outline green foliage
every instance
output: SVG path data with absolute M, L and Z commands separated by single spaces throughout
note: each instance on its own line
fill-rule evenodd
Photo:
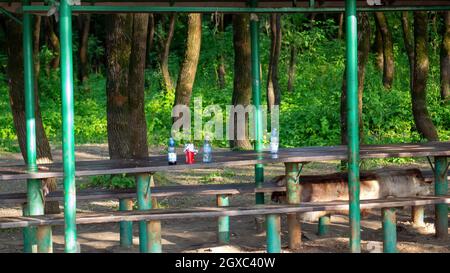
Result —
M 200 178 L 199 182 L 202 183 L 206 184 L 215 183 L 219 183 L 224 182 L 224 179 L 227 178 L 232 178 L 236 175 L 233 171 L 228 169 L 223 169 L 225 170 L 217 171 L 213 172 L 206 175 Z
M 82 189 L 95 187 L 109 189 L 122 189 L 135 188 L 136 186 L 135 180 L 134 177 L 130 177 L 125 175 L 126 174 L 121 174 L 119 175 L 104 175 L 91 177 L 90 181 L 86 183 L 80 185 L 81 190 Z

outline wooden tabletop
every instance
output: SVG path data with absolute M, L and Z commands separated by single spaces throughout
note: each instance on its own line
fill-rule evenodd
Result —
M 269 152 L 257 153 L 253 151 L 230 151 L 213 153 L 212 159 L 212 163 L 203 163 L 201 153 L 196 156 L 196 162 L 193 164 L 185 164 L 185 159 L 184 154 L 178 154 L 178 158 L 177 165 L 168 165 L 166 155 L 151 156 L 147 158 L 138 160 L 112 160 L 78 161 L 76 164 L 76 176 L 89 176 L 110 174 L 135 173 L 148 173 L 162 171 L 214 168 L 230 167 L 260 164 L 270 164 L 275 163 L 343 160 L 347 159 L 347 146 L 339 145 L 341 146 L 324 146 L 280 149 L 275 159 Z M 402 157 L 450 156 L 450 142 L 429 142 L 428 143 L 406 144 L 371 145 L 362 145 L 360 149 L 360 159 Z M 19 180 L 33 178 L 63 177 L 63 173 L 62 162 L 58 162 L 50 164 L 43 164 L 39 165 L 39 171 L 34 173 L 28 172 L 25 165 L 12 165 L 0 167 L 0 181 L 9 180 Z

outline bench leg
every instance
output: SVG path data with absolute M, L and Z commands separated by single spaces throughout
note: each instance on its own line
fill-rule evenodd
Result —
M 331 221 L 331 215 L 326 215 L 319 218 L 318 227 L 318 235 L 321 236 L 327 235 L 329 230 L 329 226 Z
M 218 224 L 217 239 L 220 244 L 229 244 L 230 240 L 230 239 L 229 216 L 220 216 L 222 217 L 218 217 Z M 229 195 L 217 195 L 216 198 L 216 202 L 218 207 L 228 207 L 229 205 Z
M 36 231 L 36 237 L 38 249 L 37 248 L 38 253 L 53 253 L 52 231 L 52 226 L 39 226 Z
M 396 242 L 397 244 L 396 222 L 396 215 L 395 208 L 383 208 L 382 211 L 383 220 L 382 224 L 383 228 L 383 251 L 386 253 L 396 253 L 397 251 Z
M 447 175 L 448 165 L 448 161 L 446 157 L 435 157 L 435 196 L 446 195 L 448 192 L 448 180 Z M 448 204 L 435 204 L 435 223 L 436 237 L 443 240 L 447 239 L 448 235 Z
M 424 211 L 425 207 L 423 206 L 413 206 L 411 209 L 412 219 L 413 225 L 418 226 L 424 226 Z
M 147 174 L 140 174 L 136 176 L 137 193 L 138 209 L 141 210 L 148 210 L 152 208 L 151 192 L 151 188 L 150 188 L 152 176 Z M 139 248 L 141 253 L 148 253 L 149 251 L 148 246 L 148 242 L 147 221 L 139 221 Z
M 300 203 L 300 190 L 301 190 L 299 181 L 300 165 L 299 163 L 285 163 L 285 170 L 287 185 L 286 184 L 287 192 L 287 198 L 288 204 L 296 204 Z M 298 220 L 297 214 L 288 214 L 287 217 L 288 226 L 289 244 L 288 244 L 290 249 L 296 249 L 300 248 L 301 242 L 301 224 Z
M 131 221 L 121 221 L 119 225 L 120 225 L 120 246 L 123 247 L 128 248 L 132 247 L 133 243 L 133 226 L 132 228 L 133 222 Z M 119 202 L 119 210 L 122 211 L 131 211 L 133 208 L 133 200 L 131 199 L 120 199 Z
M 161 253 L 162 251 L 161 236 L 161 221 L 151 221 L 147 222 L 147 227 L 148 235 L 147 233 L 148 243 L 147 248 L 149 253 Z
M 267 252 L 270 253 L 280 253 L 281 251 L 280 219 L 280 215 L 278 214 L 268 214 L 270 215 L 266 215 L 266 232 L 267 248 Z

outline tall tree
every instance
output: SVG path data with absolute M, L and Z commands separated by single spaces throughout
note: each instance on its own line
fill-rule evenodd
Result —
M 446 11 L 443 15 L 444 19 L 444 29 L 442 41 L 441 45 L 440 62 L 440 71 L 441 95 L 441 99 L 445 102 L 450 102 L 450 11 Z
M 88 61 L 88 41 L 90 28 L 91 14 L 78 15 L 78 27 L 80 35 L 79 58 L 79 64 L 78 68 L 79 72 L 78 74 L 80 82 L 84 82 L 88 77 L 89 72 Z
M 147 59 L 146 66 L 149 67 L 151 62 L 150 61 L 150 54 L 152 49 L 153 49 L 155 33 L 155 17 L 153 14 L 149 14 L 148 23 L 148 29 L 147 42 L 146 57 Z
M 414 89 L 413 88 L 414 68 L 414 38 L 409 21 L 409 16 L 407 11 L 403 11 L 401 16 L 403 35 L 404 43 L 408 58 L 410 69 L 410 90 Z
M 163 77 L 164 85 L 165 90 L 172 91 L 174 90 L 174 88 L 168 65 L 170 47 L 173 37 L 175 27 L 176 17 L 176 13 L 169 14 L 168 28 L 165 35 L 165 38 L 160 39 L 160 62 L 161 72 Z M 164 16 L 162 21 L 161 19 L 161 23 L 164 27 L 165 22 L 165 18 Z
M 430 141 L 434 141 L 438 140 L 438 133 L 429 115 L 426 102 L 426 87 L 429 67 L 428 46 L 428 13 L 422 11 L 414 12 L 414 74 L 411 92 L 412 108 L 415 124 L 420 134 Z
M 226 88 L 225 87 L 225 77 L 226 73 L 225 64 L 225 59 L 224 54 L 221 49 L 218 55 L 217 60 L 218 62 L 216 71 L 217 69 L 218 84 L 220 89 Z M 219 42 L 223 42 L 223 38 L 225 29 L 224 24 L 224 16 L 226 16 L 222 13 L 218 13 L 213 17 L 215 17 L 215 21 L 218 34 L 216 35 L 219 40 Z M 220 49 L 222 48 L 221 46 Z
M 201 42 L 202 25 L 201 14 L 197 13 L 192 13 L 188 15 L 188 29 L 187 33 L 185 55 L 179 73 L 175 94 L 175 105 L 189 105 L 190 100 L 192 92 L 193 85 L 195 78 L 199 58 L 200 54 Z
M 46 68 L 48 73 L 49 69 L 50 68 L 51 68 L 55 69 L 59 67 L 60 57 L 60 44 L 58 35 L 56 33 L 56 26 L 55 19 L 52 17 L 45 17 L 45 25 L 48 42 L 49 47 L 52 49 L 54 55 L 53 58 L 50 63 L 50 67 Z
M 129 114 L 129 140 L 131 157 L 136 158 L 142 158 L 148 156 L 147 127 L 145 116 L 144 104 L 145 100 L 144 95 L 144 85 L 145 79 L 144 74 L 146 58 L 147 33 L 148 25 L 148 14 L 133 14 L 133 24 L 131 46 L 131 51 L 128 76 L 129 82 L 128 81 Z
M 232 103 L 234 106 L 241 105 L 245 107 L 249 105 L 251 101 L 251 60 L 250 37 L 249 25 L 250 17 L 248 14 L 233 15 L 233 33 L 234 55 L 234 79 L 233 86 Z M 230 148 L 235 149 L 251 149 L 252 146 L 248 138 L 248 134 L 245 135 L 245 139 L 238 140 L 237 135 L 237 117 L 233 115 L 230 118 L 235 126 L 233 132 L 229 132 L 233 136 L 230 142 Z M 248 115 L 246 112 L 244 128 L 248 129 Z
M 358 17 L 358 23 L 359 27 L 358 36 L 358 101 L 359 129 L 360 142 L 364 143 L 363 134 L 362 109 L 362 102 L 364 86 L 365 74 L 365 68 L 367 63 L 370 47 L 370 27 L 368 15 L 365 13 L 360 13 Z M 347 69 L 345 68 L 342 88 L 340 114 L 341 112 L 341 144 L 347 144 L 347 86 L 346 77 Z
M 22 155 L 25 161 L 27 160 L 26 149 L 26 130 L 25 107 L 24 84 L 23 54 L 22 39 L 22 27 L 15 22 L 9 19 L 5 19 L 4 22 L 3 27 L 8 43 L 6 43 L 6 52 L 8 60 L 6 71 L 9 84 L 9 90 L 10 104 L 12 112 L 14 125 Z M 50 146 L 43 125 L 41 113 L 39 105 L 39 99 L 37 87 L 35 83 L 35 97 L 36 141 L 37 159 L 38 163 L 47 163 L 52 161 L 52 156 Z
M 282 35 L 281 30 L 281 15 L 278 13 L 273 13 L 270 18 L 271 40 L 271 48 L 270 52 L 269 61 L 267 81 L 267 92 L 268 110 L 269 113 L 274 105 L 279 105 L 281 101 L 281 92 L 278 79 L 278 66 L 281 48 Z
M 291 43 L 290 48 L 289 71 L 288 69 L 288 84 L 287 88 L 288 92 L 292 92 L 294 88 L 294 84 L 296 71 L 296 64 L 297 50 L 297 46 L 293 43 Z
M 394 57 L 392 37 L 391 33 L 389 29 L 388 21 L 383 12 L 376 12 L 375 14 L 376 24 L 380 34 L 381 34 L 381 38 L 383 43 L 383 84 L 385 88 L 390 89 L 392 86 L 394 75 Z

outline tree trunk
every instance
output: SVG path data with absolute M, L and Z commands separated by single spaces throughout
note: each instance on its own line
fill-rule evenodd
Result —
M 377 23 L 376 25 L 375 40 L 374 44 L 375 58 L 376 68 L 377 66 L 378 70 L 383 71 L 384 69 L 384 60 L 383 47 L 383 43 L 381 31 Z
M 338 32 L 338 38 L 339 40 L 343 39 L 343 28 L 344 14 L 342 13 L 339 14 Z
M 234 77 L 233 86 L 232 103 L 234 106 L 239 105 L 245 107 L 249 105 L 251 101 L 251 80 L 251 59 L 250 36 L 249 26 L 250 18 L 250 14 L 241 14 L 237 15 L 233 15 L 233 33 L 234 55 Z M 252 145 L 248 139 L 248 134 L 245 134 L 246 138 L 242 140 L 237 140 L 237 117 L 233 115 L 230 118 L 235 126 L 233 132 L 229 132 L 234 136 L 230 140 L 230 148 L 235 149 L 252 149 Z M 246 132 L 248 129 L 248 114 L 245 115 L 245 124 Z
M 79 78 L 80 82 L 83 82 L 87 80 L 89 72 L 88 61 L 88 42 L 90 27 L 90 19 L 91 15 L 90 14 L 87 14 L 83 15 L 79 15 L 79 19 L 78 17 L 79 23 L 80 36 L 79 57 Z
M 407 52 L 410 69 L 410 90 L 414 89 L 413 88 L 414 68 L 414 40 L 413 33 L 411 30 L 407 11 L 403 11 L 402 14 L 402 22 L 403 36 L 405 47 L 406 52 Z
M 223 53 L 224 52 L 220 52 L 218 58 L 217 74 L 218 76 L 218 84 L 220 89 L 224 89 L 226 84 L 225 79 L 226 72 L 225 67 L 225 59 Z M 217 14 L 218 25 L 218 29 L 221 40 L 219 41 L 223 42 L 222 38 L 224 34 L 224 14 Z
M 414 27 L 415 53 L 414 68 L 413 89 L 411 90 L 412 106 L 412 110 L 416 126 L 421 135 L 430 141 L 438 141 L 438 136 L 437 131 L 428 113 L 426 101 L 426 87 L 429 67 L 428 48 L 428 16 L 427 12 L 414 12 Z
M 361 13 L 358 17 L 358 23 L 359 27 L 358 36 L 358 104 L 359 126 L 359 132 L 360 142 L 364 144 L 363 133 L 362 110 L 362 100 L 364 87 L 365 73 L 365 69 L 368 58 L 370 47 L 370 27 L 368 15 L 365 13 Z M 340 110 L 341 114 L 341 143 L 346 146 L 347 142 L 347 89 L 346 74 L 347 72 L 345 68 L 342 89 L 341 102 L 341 106 Z
M 172 91 L 175 89 L 174 88 L 170 74 L 168 64 L 169 53 L 170 49 L 170 45 L 173 38 L 174 31 L 176 19 L 176 13 L 172 13 L 170 16 L 166 39 L 162 40 L 161 41 L 161 53 L 160 60 L 161 72 L 163 77 L 164 83 L 164 87 L 166 91 Z
M 274 105 L 279 105 L 281 101 L 281 93 L 279 84 L 278 79 L 278 67 L 281 45 L 281 15 L 276 13 L 272 14 L 271 15 L 270 23 L 271 27 L 271 50 L 270 54 L 269 63 L 267 85 L 267 92 L 268 110 L 269 114 Z
M 34 64 L 35 84 L 35 89 L 36 91 L 38 87 L 37 85 L 40 72 L 40 39 L 41 21 L 42 16 L 36 15 L 34 16 L 33 37 L 33 44 Z
M 146 63 L 146 67 L 150 67 L 151 63 L 150 56 L 151 51 L 153 48 L 155 32 L 155 19 L 153 14 L 149 14 L 148 23 L 148 31 L 147 40 L 146 55 L 145 55 L 147 60 Z
M 129 100 L 129 132 L 130 152 L 132 158 L 142 158 L 148 156 L 147 129 L 144 106 L 145 100 L 144 84 L 145 80 L 144 73 L 146 57 L 147 34 L 148 26 L 148 14 L 133 14 L 133 32 L 131 44 L 131 54 L 130 58 L 128 82 Z
M 195 78 L 199 58 L 201 45 L 201 35 L 202 31 L 201 14 L 197 13 L 192 13 L 188 15 L 188 30 L 186 42 L 186 47 L 184 59 L 180 69 L 175 94 L 175 105 L 189 105 L 190 100 L 192 92 L 193 85 Z
M 440 63 L 440 73 L 441 93 L 441 97 L 442 101 L 446 102 L 450 102 L 450 11 L 446 11 L 444 14 L 444 29 L 442 42 L 441 46 Z
M 125 14 L 106 15 L 106 56 L 107 62 L 106 69 L 107 73 L 106 78 L 107 108 L 107 120 L 108 142 L 109 154 L 111 159 L 129 158 L 131 148 L 128 140 L 130 136 L 129 127 L 130 118 L 129 111 L 128 84 L 130 56 L 131 50 L 131 37 L 133 20 L 131 15 Z
M 294 88 L 294 84 L 296 71 L 296 65 L 297 47 L 293 44 L 291 44 L 290 49 L 290 59 L 289 63 L 288 82 L 288 88 L 287 86 L 288 92 L 292 92 Z
M 26 130 L 25 107 L 24 84 L 23 54 L 22 39 L 22 27 L 15 22 L 9 19 L 5 19 L 5 33 L 8 43 L 6 43 L 6 51 L 8 59 L 7 67 L 6 71 L 9 84 L 9 90 L 10 104 L 12 112 L 14 125 L 16 130 L 17 137 L 22 155 L 26 163 L 27 160 L 26 149 Z M 37 163 L 48 163 L 52 161 L 52 156 L 50 146 L 43 126 L 38 97 L 38 90 L 35 88 L 35 111 Z
M 376 12 L 375 15 L 376 20 L 376 24 L 380 31 L 383 44 L 383 84 L 385 88 L 390 89 L 392 86 L 394 74 L 394 55 L 392 37 L 387 20 L 383 12 Z
M 45 17 L 47 36 L 49 40 L 50 46 L 54 54 L 54 56 L 51 62 L 50 63 L 50 67 L 54 69 L 55 69 L 59 68 L 60 58 L 60 44 L 59 39 L 55 32 L 55 25 L 52 17 Z

